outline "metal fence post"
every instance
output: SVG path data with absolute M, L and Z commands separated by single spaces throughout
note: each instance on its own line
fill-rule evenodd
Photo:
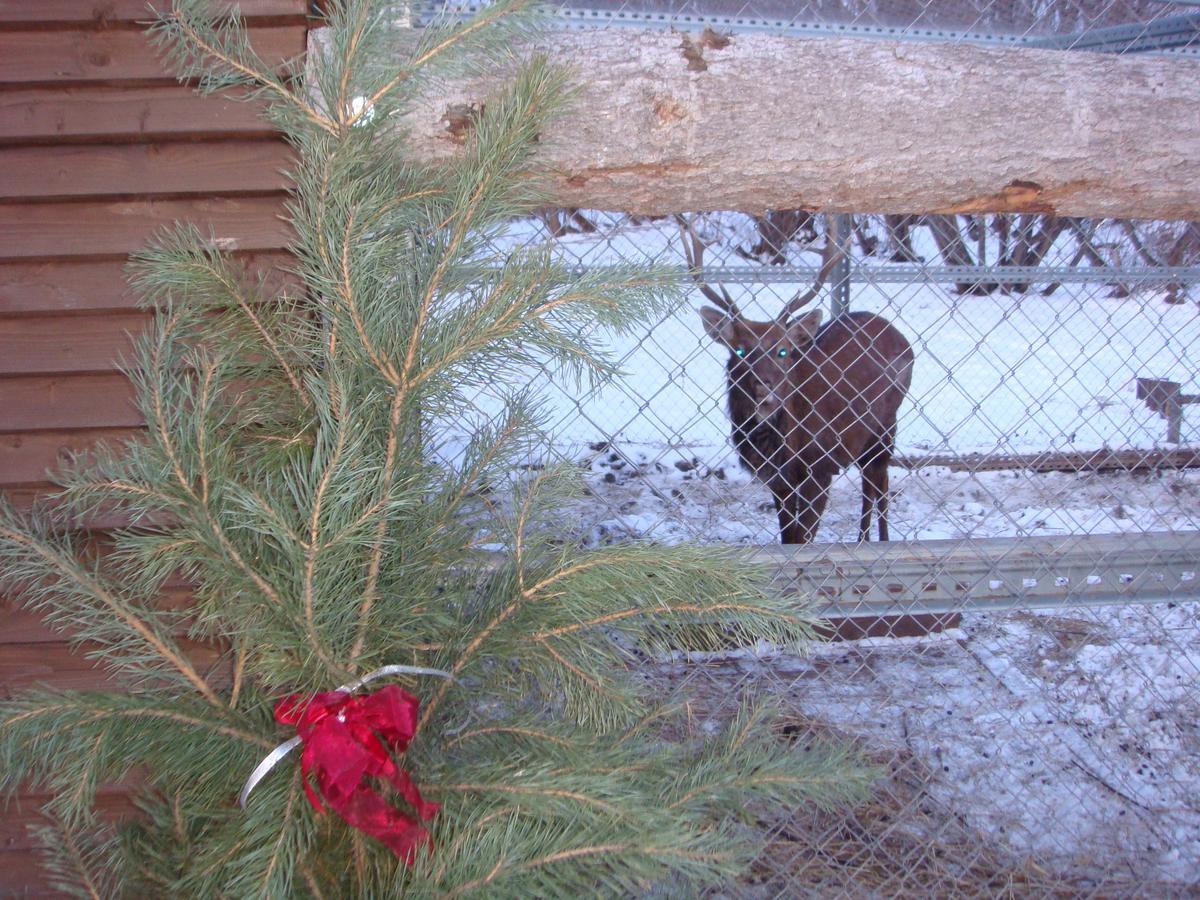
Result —
M 829 219 L 833 232 L 828 239 L 838 241 L 844 251 L 834 269 L 832 275 L 831 305 L 830 314 L 833 319 L 849 311 L 850 301 L 850 253 L 852 229 L 853 225 L 851 216 L 847 214 L 837 214 Z

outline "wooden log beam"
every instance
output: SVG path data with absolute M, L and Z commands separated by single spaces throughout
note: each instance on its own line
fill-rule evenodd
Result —
M 1024 212 L 1073 216 L 1200 219 L 1200 62 L 1175 58 L 846 39 L 800 39 L 754 34 L 727 37 L 622 29 L 555 33 L 547 42 L 553 56 L 574 68 L 580 92 L 572 110 L 543 135 L 544 161 L 553 171 L 552 194 L 556 204 L 654 214 L 691 210 L 793 208 L 891 213 Z M 498 78 L 444 84 L 408 121 L 416 154 L 430 160 L 452 162 L 463 150 L 463 118 L 452 113 L 486 101 Z

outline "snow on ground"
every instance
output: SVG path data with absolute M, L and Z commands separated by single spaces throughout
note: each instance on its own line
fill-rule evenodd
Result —
M 876 639 L 817 647 L 810 659 L 746 663 L 782 689 L 805 714 L 861 736 L 873 747 L 915 753 L 935 773 L 928 792 L 954 816 L 1012 850 L 1075 873 L 1114 866 L 1133 878 L 1200 885 L 1200 605 L 1190 604 L 965 615 L 960 630 L 924 639 Z M 1102 285 L 1063 285 L 1053 294 L 958 296 L 941 286 L 868 284 L 865 278 L 887 263 L 859 260 L 851 307 L 886 315 L 910 338 L 917 356 L 913 386 L 900 414 L 898 443 L 901 454 L 997 454 L 1164 446 L 1165 422 L 1136 400 L 1133 381 L 1140 376 L 1173 379 L 1193 394 L 1200 379 L 1200 311 L 1195 304 L 1167 305 L 1154 290 L 1115 300 Z M 736 466 L 724 410 L 724 356 L 704 335 L 693 304 L 612 347 L 629 377 L 591 395 L 549 375 L 537 382 L 552 444 L 525 464 L 567 460 L 579 465 L 590 495 L 564 513 L 569 526 L 591 544 L 640 539 L 758 544 L 778 540 L 770 494 Z M 1200 525 L 1200 472 L 1043 475 L 1009 471 L 970 473 L 931 466 L 909 470 L 892 467 L 892 538 L 898 540 L 1192 530 Z M 660 223 L 559 241 L 559 252 L 589 264 L 644 258 L 681 264 L 675 230 Z M 856 536 L 859 499 L 856 471 L 837 478 L 817 541 L 848 541 Z M 771 315 L 798 286 L 728 287 L 749 315 Z M 1185 408 L 1183 441 L 1200 443 L 1200 405 Z M 482 395 L 476 401 L 486 414 L 496 403 Z M 727 216 L 716 227 L 730 231 L 737 223 Z M 527 240 L 531 230 L 517 228 L 513 240 Z M 716 255 L 707 264 L 738 263 Z M 917 252 L 934 257 L 928 241 Z
M 963 628 L 924 638 L 878 638 L 816 646 L 807 658 L 740 653 L 724 654 L 725 673 L 706 676 L 733 686 L 746 677 L 784 699 L 785 707 L 855 737 L 873 752 L 921 758 L 929 775 L 923 791 L 937 809 L 1019 860 L 1027 857 L 1058 877 L 1143 883 L 1153 896 L 1200 885 L 1200 744 L 1200 603 L 963 617 Z M 722 654 L 697 654 L 696 661 L 720 668 Z
M 1200 469 L 1156 473 L 1051 473 L 1035 476 L 1017 471 L 957 472 L 934 466 L 910 470 L 891 468 L 892 499 L 889 518 L 892 540 L 904 540 L 1194 530 L 1200 520 Z M 721 447 L 702 459 L 703 447 L 684 452 L 660 446 L 597 442 L 575 459 L 583 469 L 590 496 L 570 510 L 575 526 L 592 544 L 640 538 L 668 542 L 690 541 L 760 544 L 778 541 L 778 526 L 769 491 L 738 466 L 734 451 Z M 836 479 L 817 536 L 818 542 L 852 541 L 857 537 L 860 489 L 857 470 L 849 470 Z

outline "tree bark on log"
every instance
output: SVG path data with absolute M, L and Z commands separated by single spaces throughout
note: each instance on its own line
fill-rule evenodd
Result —
M 554 203 L 651 215 L 725 208 L 759 214 L 768 208 L 893 213 L 1019 212 L 1082 217 L 1200 219 L 1200 62 L 1176 58 L 847 39 L 800 39 L 754 34 L 718 36 L 615 29 L 555 32 L 547 43 L 552 56 L 573 67 L 581 90 L 570 111 L 542 139 Z M 464 121 L 453 112 L 486 102 L 496 78 L 452 82 L 407 119 L 416 154 L 430 160 L 451 162 L 462 149 Z

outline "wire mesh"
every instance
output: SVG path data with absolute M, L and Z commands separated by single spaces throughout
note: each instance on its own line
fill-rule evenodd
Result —
M 728 889 L 730 896 L 918 895 L 972 893 L 1165 894 L 1194 888 L 1200 857 L 1200 628 L 1195 579 L 1200 519 L 1200 408 L 1190 403 L 1200 357 L 1200 231 L 1194 223 L 1066 221 L 1037 216 L 895 217 L 843 217 L 849 261 L 849 307 L 890 321 L 913 348 L 912 382 L 897 413 L 889 492 L 890 543 L 859 543 L 862 484 L 855 465 L 839 465 L 812 547 L 799 551 L 804 583 L 790 587 L 844 621 L 839 634 L 868 637 L 820 645 L 804 660 L 761 648 L 681 647 L 676 659 L 647 661 L 647 674 L 715 720 L 734 711 L 739 697 L 769 695 L 786 708 L 790 741 L 834 735 L 859 747 L 882 771 L 869 804 L 850 810 L 753 813 L 764 847 L 747 882 Z M 779 563 L 780 522 L 768 485 L 741 464 L 731 438 L 727 370 L 737 351 L 707 335 L 699 310 L 712 304 L 697 284 L 684 305 L 609 346 L 627 376 L 594 392 L 547 371 L 536 386 L 550 443 L 525 462 L 530 469 L 565 460 L 583 472 L 588 495 L 563 513 L 563 528 L 591 545 L 640 540 L 739 543 Z M 562 209 L 513 226 L 510 242 L 547 241 L 562 259 L 582 268 L 633 260 L 681 268 L 700 261 L 700 277 L 719 298 L 722 287 L 745 317 L 768 321 L 819 275 L 832 216 L 712 214 L 685 217 L 705 255 L 689 263 L 678 221 Z M 1176 386 L 1177 407 L 1138 388 L 1146 378 Z M 829 283 L 809 306 L 830 319 Z
M 843 619 L 834 639 L 800 659 L 768 648 L 681 647 L 671 658 L 646 660 L 646 678 L 689 702 L 701 729 L 733 714 L 745 696 L 769 697 L 785 711 L 780 737 L 801 744 L 830 736 L 854 746 L 879 767 L 870 801 L 851 809 L 746 810 L 746 826 L 761 833 L 761 852 L 746 878 L 715 896 L 1163 896 L 1191 894 L 1200 884 L 1200 614 L 1196 590 L 1200 519 L 1200 224 L 1071 219 L 1035 215 L 893 216 L 840 216 L 845 258 L 804 311 L 877 316 L 901 333 L 912 350 L 911 381 L 895 414 L 886 490 L 890 543 L 859 543 L 864 488 L 857 461 L 827 420 L 777 419 L 787 460 L 808 448 L 837 458 L 827 500 L 808 548 L 794 550 L 779 584 Z M 778 564 L 782 521 L 769 482 L 740 462 L 730 417 L 729 369 L 746 353 L 811 352 L 803 337 L 751 346 L 707 333 L 699 311 L 725 290 L 744 319 L 773 322 L 789 299 L 818 281 L 835 218 L 796 210 L 687 216 L 699 260 L 676 220 L 558 208 L 514 225 L 499 247 L 545 241 L 560 258 L 580 268 L 634 261 L 698 270 L 687 304 L 609 345 L 628 377 L 594 391 L 547 371 L 535 385 L 550 442 L 522 464 L 527 469 L 562 461 L 580 467 L 588 495 L 563 513 L 563 528 L 591 545 L 640 540 L 739 543 Z M 1145 0 L 1064 2 L 783 0 L 590 1 L 562 6 L 576 21 L 837 32 L 868 37 L 970 40 L 1109 52 L 1197 52 L 1196 5 Z M 813 388 L 793 372 L 783 382 L 747 387 L 754 400 Z M 850 409 L 882 439 L 892 422 L 841 393 L 841 410 Z M 476 401 L 485 418 L 497 401 L 483 392 Z M 869 349 L 836 364 L 842 377 Z

